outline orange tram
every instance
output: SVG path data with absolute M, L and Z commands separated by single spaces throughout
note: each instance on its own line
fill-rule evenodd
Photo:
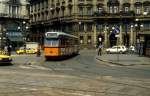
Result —
M 72 35 L 62 32 L 47 32 L 45 33 L 44 46 L 44 55 L 47 61 L 47 59 L 56 59 L 60 57 L 66 57 L 71 56 L 77 54 L 78 54 L 79 50 L 78 38 L 76 36 Z

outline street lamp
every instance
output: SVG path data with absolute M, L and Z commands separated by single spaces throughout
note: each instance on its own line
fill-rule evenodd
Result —
M 145 25 L 141 24 L 140 27 L 143 28 L 144 26 Z
M 81 31 L 81 26 L 82 22 L 80 21 L 77 23 L 79 24 L 78 31 Z
M 25 21 L 24 20 L 21 24 L 21 26 L 18 26 L 18 31 L 19 29 L 22 33 L 23 39 L 23 43 L 27 42 L 26 41 L 26 33 L 29 28 L 27 25 L 27 22 Z
M 141 48 L 142 44 L 140 40 L 139 31 L 142 31 L 144 26 L 144 25 L 138 22 L 139 20 L 140 19 L 135 19 L 136 23 L 135 25 L 136 31 L 136 44 L 138 51 L 139 56 L 141 53 L 142 48 L 141 50 Z

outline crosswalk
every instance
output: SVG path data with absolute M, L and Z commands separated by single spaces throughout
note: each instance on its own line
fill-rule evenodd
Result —
M 74 71 L 74 69 L 70 68 L 49 68 L 38 65 L 34 65 L 30 64 L 32 65 L 18 65 L 18 67 L 22 69 L 26 69 L 33 70 L 31 69 L 39 70 L 52 71 Z
M 35 56 L 35 54 L 22 54 L 20 55 L 16 54 L 12 54 L 11 57 L 18 57 L 22 56 L 20 57 L 29 56 Z
M 36 65 L 20 65 L 17 67 L 24 69 L 34 69 L 47 70 L 52 70 L 50 69 L 42 66 Z

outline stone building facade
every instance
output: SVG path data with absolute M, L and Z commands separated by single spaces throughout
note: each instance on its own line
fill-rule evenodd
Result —
M 77 35 L 79 38 L 80 43 L 81 47 L 92 48 L 96 47 L 97 43 L 98 42 L 99 42 L 103 43 L 104 47 L 109 47 L 117 44 L 120 45 L 124 45 L 129 46 L 133 45 L 136 46 L 140 41 L 145 41 L 148 35 L 150 34 L 150 0 L 30 0 L 30 15 L 31 31 L 33 32 L 32 39 L 36 41 L 38 41 L 42 43 L 43 37 L 45 32 L 49 31 L 53 31 L 57 30 L 66 32 L 72 34 Z
M 1 48 L 5 46 L 8 42 L 7 40 L 9 40 L 9 45 L 10 43 L 13 47 L 21 46 L 21 43 L 22 45 L 24 41 L 23 37 L 24 39 L 24 34 L 26 30 L 25 31 L 25 26 L 28 30 L 27 23 L 29 19 L 28 13 L 27 6 L 29 3 L 25 0 L 0 0 L 0 39 L 1 37 L 0 42 Z

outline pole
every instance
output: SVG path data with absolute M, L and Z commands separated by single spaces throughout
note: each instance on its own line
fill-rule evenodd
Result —
M 119 55 L 118 51 L 119 43 L 119 35 L 115 35 L 117 38 L 117 60 L 119 63 Z
M 0 39 L 1 37 L 0 41 L 1 43 L 0 44 L 1 44 L 0 48 L 2 49 L 2 25 L 0 23 Z
M 117 56 L 117 60 L 119 63 L 119 52 Z M 119 45 L 117 42 L 117 52 L 118 52 L 118 45 Z M 118 43 L 118 38 L 117 36 L 117 41 Z

